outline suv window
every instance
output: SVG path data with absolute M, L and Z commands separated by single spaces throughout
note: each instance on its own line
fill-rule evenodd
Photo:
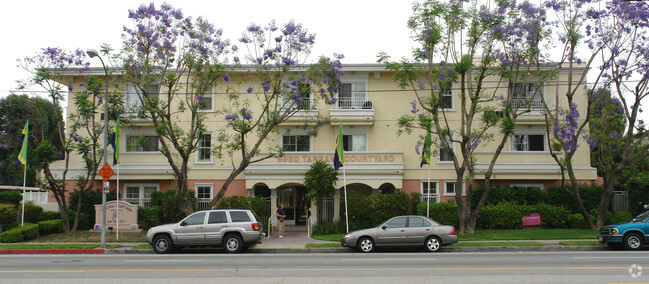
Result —
M 244 211 L 230 211 L 230 216 L 233 223 L 240 222 L 249 222 L 251 221 L 249 215 Z
M 213 224 L 226 223 L 228 222 L 226 216 L 225 212 L 221 211 L 217 211 L 213 212 L 210 212 L 208 219 L 208 224 Z
M 204 224 L 205 214 L 205 212 L 200 212 L 190 216 L 186 219 L 185 220 L 185 225 L 200 225 Z

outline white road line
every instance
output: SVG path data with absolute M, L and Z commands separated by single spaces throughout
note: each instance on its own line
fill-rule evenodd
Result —
M 127 260 L 124 262 L 199 262 L 204 260 L 192 259 L 187 260 L 171 259 L 165 259 L 163 260 Z
M 604 256 L 600 257 L 573 257 L 573 259 L 649 259 L 649 256 L 645 257 L 632 257 L 628 256 L 622 257 L 613 257 Z
M 391 259 L 340 259 L 343 261 L 413 261 L 432 260 L 437 260 L 437 258 L 416 258 L 409 259 L 393 258 Z

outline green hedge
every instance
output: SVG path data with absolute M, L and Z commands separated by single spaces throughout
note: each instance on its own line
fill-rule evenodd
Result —
M 527 204 L 531 205 L 545 202 L 547 195 L 542 191 L 535 187 L 529 187 L 525 188 L 521 187 L 509 187 L 491 186 L 488 197 L 485 205 L 494 205 L 509 202 L 524 205 L 522 204 Z M 472 207 L 475 209 L 484 192 L 484 186 L 477 186 L 474 190 L 474 194 L 472 200 Z
M 3 231 L 5 231 L 14 227 L 17 225 L 17 219 L 18 217 L 15 205 L 11 204 L 0 204 L 0 227 L 1 225 Z
M 39 221 L 43 221 L 52 220 L 61 219 L 61 213 L 57 211 L 43 211 L 39 216 Z
M 26 202 L 24 208 L 24 221 L 26 222 L 33 223 L 37 223 L 43 211 L 43 208 L 37 205 L 36 205 L 32 202 Z
M 355 230 L 368 228 L 377 226 L 391 217 L 408 214 L 410 203 L 409 197 L 406 193 L 400 192 L 399 193 L 389 194 L 367 195 L 349 194 L 347 198 L 349 216 L 350 230 Z M 341 207 L 344 211 L 344 199 L 341 197 Z M 346 217 L 341 215 L 341 219 Z
M 332 221 L 324 220 L 318 220 L 318 222 L 314 225 L 313 230 L 313 234 L 317 235 L 336 234 L 344 233 L 346 229 L 345 220 L 341 220 L 333 222 Z
M 449 225 L 458 226 L 459 222 L 458 209 L 456 203 L 430 203 L 429 214 L 430 218 L 442 224 Z M 427 203 L 420 203 L 417 208 L 417 214 L 422 216 L 426 216 Z
M 39 228 L 38 224 L 25 223 L 23 227 L 18 227 L 5 231 L 0 234 L 0 242 L 5 243 L 14 243 L 26 241 L 30 240 L 37 237 L 39 232 Z
M 268 228 L 267 222 L 269 218 L 269 212 L 267 212 L 267 204 L 264 198 L 260 197 L 252 197 L 234 196 L 229 197 L 223 197 L 216 203 L 215 208 L 242 208 L 249 209 L 256 213 L 259 218 L 261 218 L 261 222 L 264 224 L 264 228 Z
M 0 191 L 0 203 L 5 203 L 17 205 L 22 201 L 22 194 L 18 191 Z
M 567 208 L 572 213 L 580 213 L 576 206 L 571 194 L 558 186 L 547 188 L 548 194 L 545 203 L 554 206 Z M 597 212 L 602 194 L 602 186 L 596 185 L 580 185 L 579 189 L 580 191 L 580 196 L 585 208 L 589 212 Z M 567 184 L 566 187 L 571 190 L 571 185 Z
M 510 202 L 506 202 L 495 205 L 488 205 L 482 208 L 477 221 L 477 227 L 483 229 L 517 229 L 522 227 L 522 214 L 517 204 Z
M 156 206 L 146 207 L 138 206 L 138 223 L 140 228 L 145 230 L 155 226 L 161 225 L 162 213 L 162 206 Z
M 42 235 L 41 236 L 55 233 L 59 233 L 63 232 L 63 227 L 61 218 L 56 220 L 50 220 L 38 222 L 38 227 L 39 235 Z

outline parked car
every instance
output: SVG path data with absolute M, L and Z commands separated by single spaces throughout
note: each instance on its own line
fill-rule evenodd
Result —
M 154 227 L 148 230 L 146 240 L 151 245 L 156 253 L 168 253 L 176 248 L 180 248 L 188 246 L 222 246 L 226 252 L 239 252 L 261 241 L 265 237 L 261 220 L 253 211 L 245 209 L 215 209 L 213 210 L 201 211 L 191 214 L 178 223 L 162 225 Z
M 456 243 L 458 239 L 453 226 L 442 225 L 428 218 L 421 216 L 398 216 L 390 219 L 377 227 L 373 228 L 356 231 L 346 234 L 341 240 L 342 247 L 356 248 L 362 252 L 371 252 L 377 247 L 394 247 L 419 246 L 430 252 L 437 252 L 442 246 Z
M 623 247 L 630 250 L 636 250 L 641 249 L 644 244 L 649 242 L 649 211 L 647 211 L 637 216 L 630 222 L 605 226 L 600 231 L 598 239 L 601 243 L 606 243 L 611 248 L 621 248 Z

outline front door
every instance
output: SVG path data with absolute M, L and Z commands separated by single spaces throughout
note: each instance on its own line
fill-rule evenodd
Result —
M 278 190 L 278 205 L 283 203 L 285 212 L 286 212 L 285 225 L 295 225 L 295 211 L 296 203 L 295 188 L 283 188 Z

